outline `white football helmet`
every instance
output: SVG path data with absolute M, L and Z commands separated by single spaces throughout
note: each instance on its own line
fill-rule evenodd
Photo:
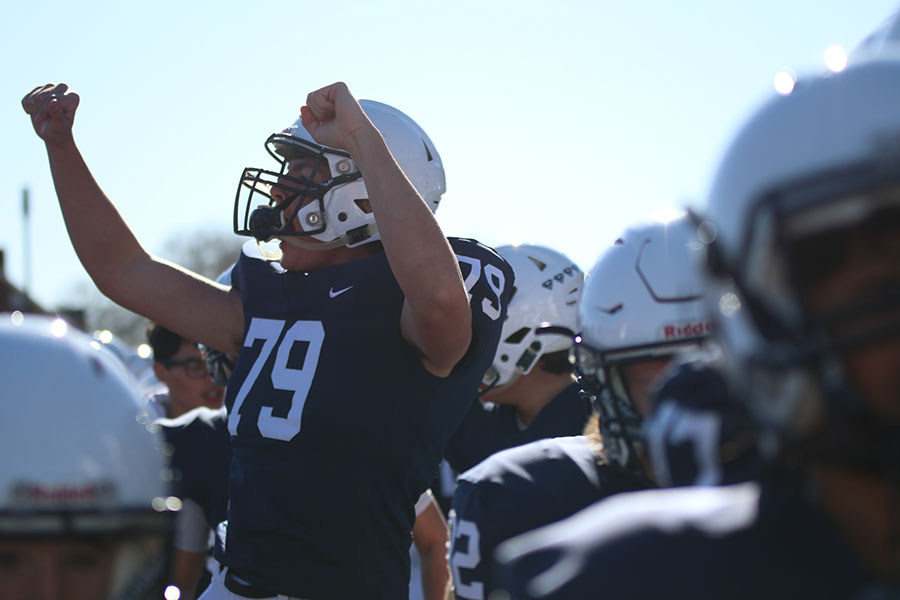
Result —
M 364 211 L 359 201 L 369 199 L 366 187 L 355 161 L 346 151 L 323 146 L 315 142 L 298 118 L 289 128 L 268 138 L 265 149 L 281 165 L 278 172 L 248 167 L 242 174 L 235 201 L 234 228 L 236 233 L 267 240 L 277 236 L 308 249 L 320 250 L 344 246 L 353 247 L 381 239 L 372 212 Z M 360 105 L 383 137 L 398 164 L 432 211 L 435 211 L 446 188 L 444 171 L 440 156 L 427 134 L 408 116 L 391 106 L 370 100 L 361 100 Z M 320 165 L 327 164 L 330 178 L 320 183 L 312 181 L 312 177 L 291 176 L 287 171 L 290 159 L 313 158 L 311 173 L 315 173 Z M 277 204 L 272 198 L 273 187 L 287 191 L 287 198 Z M 292 231 L 292 224 L 297 216 L 302 231 Z M 323 243 L 303 242 L 304 236 L 310 236 Z M 301 208 L 304 197 L 314 200 Z M 262 203 L 257 207 L 257 194 L 262 196 Z
M 678 353 L 698 348 L 700 342 L 711 333 L 711 324 L 703 301 L 700 268 L 703 246 L 696 237 L 696 229 L 685 216 L 668 222 L 651 222 L 629 228 L 601 256 L 588 277 L 578 310 L 580 335 L 576 337 L 571 357 L 584 390 L 593 396 L 607 458 L 637 474 L 644 473 L 639 453 L 642 442 L 641 419 L 619 369 L 626 364 L 671 358 Z
M 874 253 L 900 264 L 900 116 L 895 100 L 900 96 L 900 61 L 884 57 L 853 64 L 841 73 L 799 81 L 792 95 L 771 99 L 750 117 L 732 142 L 719 167 L 705 205 L 697 210 L 708 242 L 712 271 L 709 294 L 735 389 L 748 391 L 745 399 L 774 451 L 809 438 L 829 416 L 841 415 L 830 423 L 867 422 L 868 435 L 855 435 L 855 448 L 832 449 L 845 460 L 867 454 L 869 463 L 895 456 L 899 432 L 895 423 L 888 430 L 871 415 L 854 384 L 848 380 L 839 354 L 900 336 L 900 282 L 895 274 L 867 291 L 867 297 L 823 315 L 810 310 L 813 284 L 838 269 L 845 257 L 858 254 L 860 241 L 879 245 Z M 860 437 L 872 442 L 869 452 L 861 449 Z
M 500 342 L 492 365 L 485 375 L 483 382 L 491 392 L 507 387 L 522 375 L 529 373 L 542 355 L 570 348 L 577 325 L 577 304 L 584 282 L 584 274 L 571 259 L 552 249 L 537 245 L 523 244 L 502 246 L 495 249 L 511 266 L 515 274 L 515 284 L 502 330 Z M 545 333 L 536 333 L 539 328 L 548 326 L 554 328 Z
M 4 387 L 0 395 L 0 450 L 7 459 L 0 464 L 0 541 L 21 543 L 43 540 L 103 539 L 111 541 L 115 556 L 109 583 L 99 585 L 109 590 L 105 598 L 160 598 L 167 573 L 173 511 L 179 508 L 178 500 L 169 496 L 167 479 L 171 479 L 164 460 L 160 437 L 148 430 L 149 417 L 141 411 L 138 393 L 125 367 L 96 341 L 59 320 L 40 316 L 4 313 L 0 315 L 0 371 Z

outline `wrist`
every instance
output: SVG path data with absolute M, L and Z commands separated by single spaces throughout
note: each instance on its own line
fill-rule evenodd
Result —
M 369 122 L 350 133 L 345 139 L 344 148 L 358 161 L 363 160 L 368 154 L 379 147 L 387 147 L 381 134 L 374 125 Z
M 60 138 L 45 139 L 44 142 L 48 152 L 54 152 L 54 153 L 71 151 L 76 149 L 76 146 L 72 132 L 70 130 L 68 133 L 59 137 Z

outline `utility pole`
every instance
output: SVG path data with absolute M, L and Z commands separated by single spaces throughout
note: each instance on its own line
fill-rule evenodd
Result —
M 31 285 L 31 276 L 32 272 L 31 265 L 31 251 L 30 228 L 29 193 L 28 187 L 24 187 L 22 191 L 23 236 L 24 252 L 24 264 L 25 268 L 24 281 L 24 290 L 25 295 L 30 297 Z

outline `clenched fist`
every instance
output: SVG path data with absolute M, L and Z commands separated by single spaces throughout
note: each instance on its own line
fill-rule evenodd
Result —
M 23 98 L 22 105 L 25 112 L 31 116 L 32 123 L 36 133 L 48 145 L 59 145 L 72 139 L 72 127 L 75 115 L 80 99 L 77 93 L 69 89 L 65 83 L 40 85 Z
M 319 143 L 333 148 L 344 149 L 354 155 L 356 136 L 361 132 L 373 132 L 374 127 L 355 98 L 343 82 L 337 82 L 308 94 L 306 105 L 301 107 L 301 118 L 304 126 L 313 138 Z

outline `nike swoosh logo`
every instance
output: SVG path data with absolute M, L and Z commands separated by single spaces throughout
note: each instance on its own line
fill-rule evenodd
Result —
M 329 296 L 330 298 L 334 298 L 340 295 L 354 287 L 353 285 L 347 287 L 337 291 L 334 291 L 333 287 L 329 291 Z

